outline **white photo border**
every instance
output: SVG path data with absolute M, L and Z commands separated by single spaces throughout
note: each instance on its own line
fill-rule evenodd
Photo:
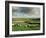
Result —
M 41 5 L 30 5 L 18 4 L 9 4 L 9 16 L 10 14 L 9 19 L 9 31 L 10 35 L 14 35 L 15 33 L 15 35 L 20 34 L 27 34 L 38 33 L 43 33 L 43 11 L 42 13 L 43 9 L 43 6 Z M 12 6 L 21 7 L 39 7 L 40 9 L 40 16 L 41 14 L 40 19 L 40 30 L 32 31 L 12 31 Z

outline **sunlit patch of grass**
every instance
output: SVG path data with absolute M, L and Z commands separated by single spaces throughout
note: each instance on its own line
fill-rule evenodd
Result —
M 21 31 L 32 30 L 40 30 L 40 25 L 38 24 L 24 24 L 26 25 L 22 24 L 18 24 L 20 25 L 16 24 L 12 26 L 12 31 Z

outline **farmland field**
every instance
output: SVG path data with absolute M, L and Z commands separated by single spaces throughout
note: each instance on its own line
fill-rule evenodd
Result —
M 22 31 L 33 30 L 40 30 L 40 18 L 12 18 L 12 25 L 13 23 L 12 27 L 12 31 Z

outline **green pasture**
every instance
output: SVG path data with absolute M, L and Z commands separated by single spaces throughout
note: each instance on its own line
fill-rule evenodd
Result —
M 28 18 L 13 18 L 12 21 L 12 25 L 13 23 L 12 27 L 12 31 L 23 31 L 34 30 L 40 30 L 40 19 L 38 18 L 36 19 L 32 18 L 34 19 Z

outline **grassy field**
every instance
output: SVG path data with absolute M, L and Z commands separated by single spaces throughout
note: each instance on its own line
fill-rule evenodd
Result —
M 12 27 L 12 31 L 22 31 L 33 30 L 40 30 L 40 19 L 38 18 L 36 19 L 32 18 L 34 19 L 28 18 L 13 18 L 12 21 L 12 25 L 13 23 Z

